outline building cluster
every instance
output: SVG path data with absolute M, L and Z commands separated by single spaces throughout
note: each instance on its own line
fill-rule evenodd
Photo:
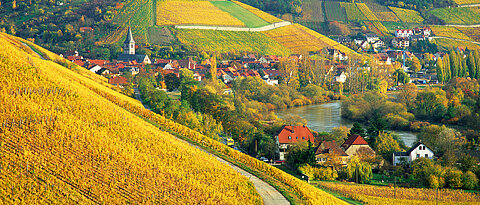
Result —
M 360 135 L 352 134 L 347 138 L 343 144 L 339 145 L 334 141 L 322 141 L 315 149 L 315 156 L 317 164 L 326 166 L 330 166 L 334 164 L 346 166 L 350 158 L 354 156 L 360 156 L 375 157 L 376 153 L 369 145 L 367 141 Z M 279 160 L 285 160 L 288 153 L 288 148 L 295 145 L 300 141 L 309 141 L 314 145 L 314 135 L 307 126 L 283 126 L 275 137 L 275 139 L 279 156 Z M 397 152 L 393 153 L 392 160 L 394 166 L 399 165 L 404 165 L 409 164 L 416 159 L 423 157 L 431 159 L 434 159 L 434 154 L 425 144 L 418 142 L 409 150 L 405 152 Z

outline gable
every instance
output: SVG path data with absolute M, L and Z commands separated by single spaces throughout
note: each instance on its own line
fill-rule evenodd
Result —
M 281 143 L 293 143 L 301 140 L 305 140 L 309 141 L 314 142 L 314 138 L 312 132 L 305 126 L 284 126 L 278 135 L 278 142 Z

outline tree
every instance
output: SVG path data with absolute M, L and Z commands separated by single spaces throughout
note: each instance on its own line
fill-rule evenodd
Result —
M 350 130 L 350 133 L 348 134 L 349 138 L 351 135 L 357 134 L 355 135 L 361 135 L 359 136 L 365 137 L 366 135 L 365 129 L 357 122 L 355 122 Z
M 388 160 L 392 160 L 392 156 L 393 152 L 397 152 L 404 151 L 400 146 L 396 140 L 388 133 L 382 132 L 380 132 L 378 136 L 375 140 L 375 145 L 377 153 L 378 154 L 382 155 L 383 158 Z
M 365 162 L 361 162 L 359 158 L 357 156 L 353 156 L 347 165 L 347 167 L 344 172 L 346 176 L 345 177 L 351 181 L 356 181 L 358 175 L 358 182 L 364 184 L 369 183 L 371 180 L 373 176 L 372 171 L 370 164 Z
M 341 127 L 336 127 L 332 128 L 331 134 L 333 137 L 336 143 L 339 145 L 343 144 L 348 137 L 349 132 L 349 128 L 348 128 L 345 126 L 339 126 Z
M 399 83 L 404 84 L 406 84 L 410 82 L 410 78 L 407 73 L 404 72 L 403 69 L 397 69 L 393 74 L 393 80 L 398 87 Z
M 418 90 L 416 85 L 412 83 L 409 83 L 402 86 L 400 86 L 397 97 L 398 101 L 403 104 L 410 110 L 414 109 Z
M 168 73 L 170 74 L 165 75 L 165 82 L 168 91 L 172 91 L 178 88 L 180 84 L 180 81 L 178 77 L 173 73 Z
M 217 67 L 216 56 L 215 54 L 212 58 L 211 63 L 210 73 L 212 81 L 213 82 L 216 84 L 217 82 Z
M 475 49 L 474 54 L 476 69 L 476 78 L 479 79 L 480 79 L 480 53 L 477 49 L 476 51 Z
M 468 171 L 463 174 L 462 184 L 463 182 L 463 188 L 465 189 L 472 190 L 478 187 L 478 183 L 479 181 L 477 177 L 473 172 L 469 171 Z
M 454 168 L 448 168 L 445 174 L 445 179 L 447 186 L 448 186 L 455 189 L 460 188 L 463 186 L 463 174 L 461 171 Z
M 475 58 L 474 53 L 475 52 L 471 51 L 468 56 L 467 60 L 468 64 L 469 76 L 470 77 L 473 79 L 475 79 L 476 78 L 477 70 L 476 71 L 477 67 Z
M 414 57 L 416 58 L 413 58 L 413 60 L 412 64 L 411 69 L 416 73 L 420 71 L 422 67 L 420 62 L 418 58 Z
M 439 82 L 444 83 L 445 81 L 446 74 L 445 71 L 445 66 L 442 59 L 440 58 L 438 58 L 436 67 L 437 77 L 439 81 Z

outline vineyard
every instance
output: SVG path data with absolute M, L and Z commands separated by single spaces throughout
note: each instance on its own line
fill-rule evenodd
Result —
M 137 26 L 146 27 L 153 25 L 153 19 L 151 18 L 153 13 L 153 0 L 130 0 L 120 11 L 113 19 L 112 23 L 122 26 L 128 26 L 129 24 Z
M 407 188 L 380 186 L 367 185 L 349 184 L 330 182 L 318 182 L 320 187 L 339 193 L 345 196 L 364 203 L 369 204 L 436 204 L 436 201 L 441 204 L 477 204 L 480 200 L 480 195 L 473 193 L 466 192 L 462 190 L 458 190 L 442 189 L 437 192 L 435 189 Z
M 232 16 L 228 13 L 218 8 L 209 1 L 161 1 L 157 3 L 157 10 L 156 21 L 157 25 L 175 25 L 179 24 L 190 25 L 207 25 L 230 26 L 246 26 L 243 22 Z
M 368 30 L 373 32 L 379 36 L 391 36 L 390 32 L 388 30 L 382 23 L 377 21 L 373 21 L 369 22 L 370 21 L 365 21 L 364 23 L 366 26 Z
M 228 13 L 235 18 L 236 18 L 241 21 L 248 27 L 253 28 L 265 26 L 270 24 L 258 16 L 254 14 L 248 10 L 233 2 L 229 1 L 211 1 L 212 4 L 223 11 L 227 12 Z
M 302 18 L 301 16 L 302 21 L 313 22 L 324 22 L 325 20 L 324 14 L 323 1 L 316 1 L 311 0 L 307 1 L 303 1 L 302 4 Z
M 237 4 L 247 10 L 261 18 L 267 22 L 270 23 L 282 22 L 282 20 L 271 15 L 261 10 L 246 4 L 242 3 L 238 1 L 233 0 L 231 1 Z
M 441 19 L 445 21 L 446 24 L 464 24 L 469 25 L 476 24 L 480 24 L 480 6 L 478 7 L 472 7 L 450 8 L 441 8 L 433 10 L 430 13 Z
M 440 47 L 438 48 L 448 49 L 458 47 L 460 47 L 472 49 L 480 49 L 480 45 L 469 42 L 456 40 L 446 39 L 437 38 L 436 40 L 435 38 L 435 43 Z
M 183 29 L 176 29 L 175 34 L 179 41 L 191 50 L 212 52 L 216 51 L 220 53 L 233 53 L 240 54 L 244 52 L 257 52 L 261 54 L 268 54 L 284 56 L 290 54 L 289 50 L 280 44 L 269 38 L 261 32 L 245 32 L 225 31 L 205 30 Z
M 478 28 L 477 28 L 460 27 L 456 28 L 466 35 L 472 39 L 474 40 L 472 41 L 480 42 L 480 29 Z
M 326 15 L 328 21 L 338 21 L 347 22 L 347 15 L 344 7 L 341 7 L 339 2 L 331 1 L 325 1 L 324 3 Z
M 376 12 L 375 14 L 380 21 L 396 22 L 400 21 L 399 20 L 396 15 L 392 12 Z
M 408 23 L 422 23 L 424 20 L 417 11 L 413 10 L 405 9 L 394 7 L 389 7 L 401 21 Z
M 68 180 L 69 184 L 53 184 L 49 181 L 45 187 L 59 188 L 63 192 L 55 194 L 71 197 L 70 202 L 108 203 L 112 204 L 125 203 L 204 204 L 257 204 L 262 203 L 248 180 L 208 155 L 175 139 L 169 134 L 158 129 L 179 134 L 202 146 L 220 153 L 272 177 L 288 186 L 310 204 L 344 204 L 346 203 L 276 168 L 240 152 L 234 150 L 219 142 L 143 108 L 138 101 L 131 99 L 57 64 L 32 57 L 38 71 L 34 71 L 35 75 L 23 71 L 33 69 L 26 58 L 27 53 L 14 49 L 15 53 L 0 53 L 0 63 L 11 65 L 5 73 L 15 75 L 1 75 L 2 79 L 7 76 L 12 79 L 7 86 L 1 86 L 2 97 L 16 93 L 25 93 L 12 98 L 2 98 L 2 102 L 6 102 L 6 108 L 0 108 L 1 113 L 9 113 L 0 116 L 3 122 L 2 135 L 6 132 L 41 132 L 35 129 L 17 129 L 26 121 L 44 124 L 38 126 L 51 134 L 50 130 L 58 135 L 34 135 L 22 138 L 9 137 L 22 142 L 13 144 L 6 140 L 1 142 L 2 155 L 24 156 L 26 160 L 8 159 L 11 165 L 5 167 L 14 168 L 20 171 L 31 170 L 26 174 L 39 173 L 40 166 L 49 166 L 48 171 L 57 171 L 51 177 L 61 180 Z M 49 90 L 56 90 L 46 98 L 35 96 L 39 89 L 22 89 L 29 86 L 20 84 L 26 79 L 16 75 L 30 76 L 27 80 L 34 86 L 41 84 Z M 25 180 L 7 178 L 10 184 L 19 184 L 21 190 L 15 189 L 11 192 L 33 194 L 25 189 L 30 188 L 30 184 L 24 186 Z M 30 150 L 34 145 L 35 149 L 48 150 L 35 153 L 35 157 L 40 157 L 44 154 L 50 157 L 41 159 L 38 163 L 34 160 Z M 30 109 L 38 109 L 34 111 L 39 118 L 16 116 Z M 49 197 L 47 203 L 57 200 L 53 194 L 45 194 L 26 198 L 30 200 L 45 196 Z M 73 187 L 75 193 L 71 194 L 64 187 Z M 35 106 L 36 101 L 40 101 L 48 106 Z M 136 116 L 151 121 L 157 128 Z M 91 181 L 84 181 L 83 175 L 88 175 Z M 2 157 L 2 170 L 7 159 Z M 46 182 L 40 177 L 41 188 Z M 11 101 L 25 103 L 16 106 Z M 1 189 L 8 191 L 12 190 L 10 186 Z M 49 139 L 43 141 L 39 140 L 41 136 Z M 68 160 L 68 164 L 62 164 L 61 160 Z M 10 62 L 19 59 L 20 64 Z M 1 196 L 17 197 L 14 194 Z M 15 151 L 9 151 L 13 145 Z M 69 168 L 65 172 L 62 166 Z M 17 92 L 18 83 L 21 89 Z M 29 139 L 36 140 L 26 143 Z M 43 78 L 35 77 L 40 74 Z M 12 51 L 9 46 L 7 52 Z M 65 197 L 60 200 L 70 199 Z M 7 179 L 2 176 L 1 180 Z M 6 44 L 1 40 L 2 45 Z M 46 143 L 52 141 L 56 143 Z
M 468 40 L 472 40 L 471 38 L 463 33 L 458 29 L 454 27 L 442 26 L 431 26 L 432 31 L 434 35 L 439 36 L 455 38 L 460 39 Z
M 365 3 L 356 3 L 356 5 L 358 8 L 368 20 L 373 21 L 379 21 L 379 20 L 375 15 L 367 6 Z
M 454 0 L 456 4 L 457 3 L 458 5 L 462 5 L 475 4 L 480 4 L 480 0 Z
M 357 6 L 353 3 L 340 2 L 341 7 L 345 8 L 346 13 L 349 21 L 356 21 L 363 20 L 361 21 L 368 20 L 367 18 Z
M 261 199 L 250 182 L 231 168 L 205 153 L 188 145 L 145 121 L 125 108 L 140 109 L 139 102 L 122 95 L 98 83 L 96 79 L 90 76 L 80 75 L 73 71 L 51 61 L 41 60 L 22 46 L 19 39 L 0 33 L 0 42 L 4 49 L 0 50 L 0 66 L 4 71 L 0 76 L 0 114 L 0 198 L 3 203 L 10 204 L 137 204 L 141 203 L 180 204 L 260 204 Z M 118 106 L 105 98 L 106 95 L 121 101 L 123 107 Z M 171 127 L 181 127 L 172 122 Z M 52 53 L 41 51 L 48 56 Z M 58 56 L 50 59 L 60 60 Z

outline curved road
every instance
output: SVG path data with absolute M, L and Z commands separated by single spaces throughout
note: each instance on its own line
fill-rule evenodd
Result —
M 252 182 L 260 196 L 261 196 L 265 205 L 290 205 L 290 203 L 280 192 L 270 185 L 257 177 L 225 160 L 217 156 L 212 154 L 201 148 L 188 142 L 178 138 L 175 138 L 187 144 L 207 153 L 214 157 L 219 161 L 229 166 L 244 176 L 248 178 Z M 135 97 L 143 104 L 146 109 L 150 110 L 149 106 L 143 103 L 138 88 L 134 88 Z
M 287 26 L 292 24 L 291 22 L 287 21 L 283 21 L 281 22 L 273 23 L 266 26 L 261 27 L 257 28 L 239 27 L 232 27 L 216 26 L 212 26 L 192 25 L 176 25 L 175 28 L 182 29 L 191 29 L 212 30 L 233 31 L 259 32 L 271 30 L 282 27 Z

